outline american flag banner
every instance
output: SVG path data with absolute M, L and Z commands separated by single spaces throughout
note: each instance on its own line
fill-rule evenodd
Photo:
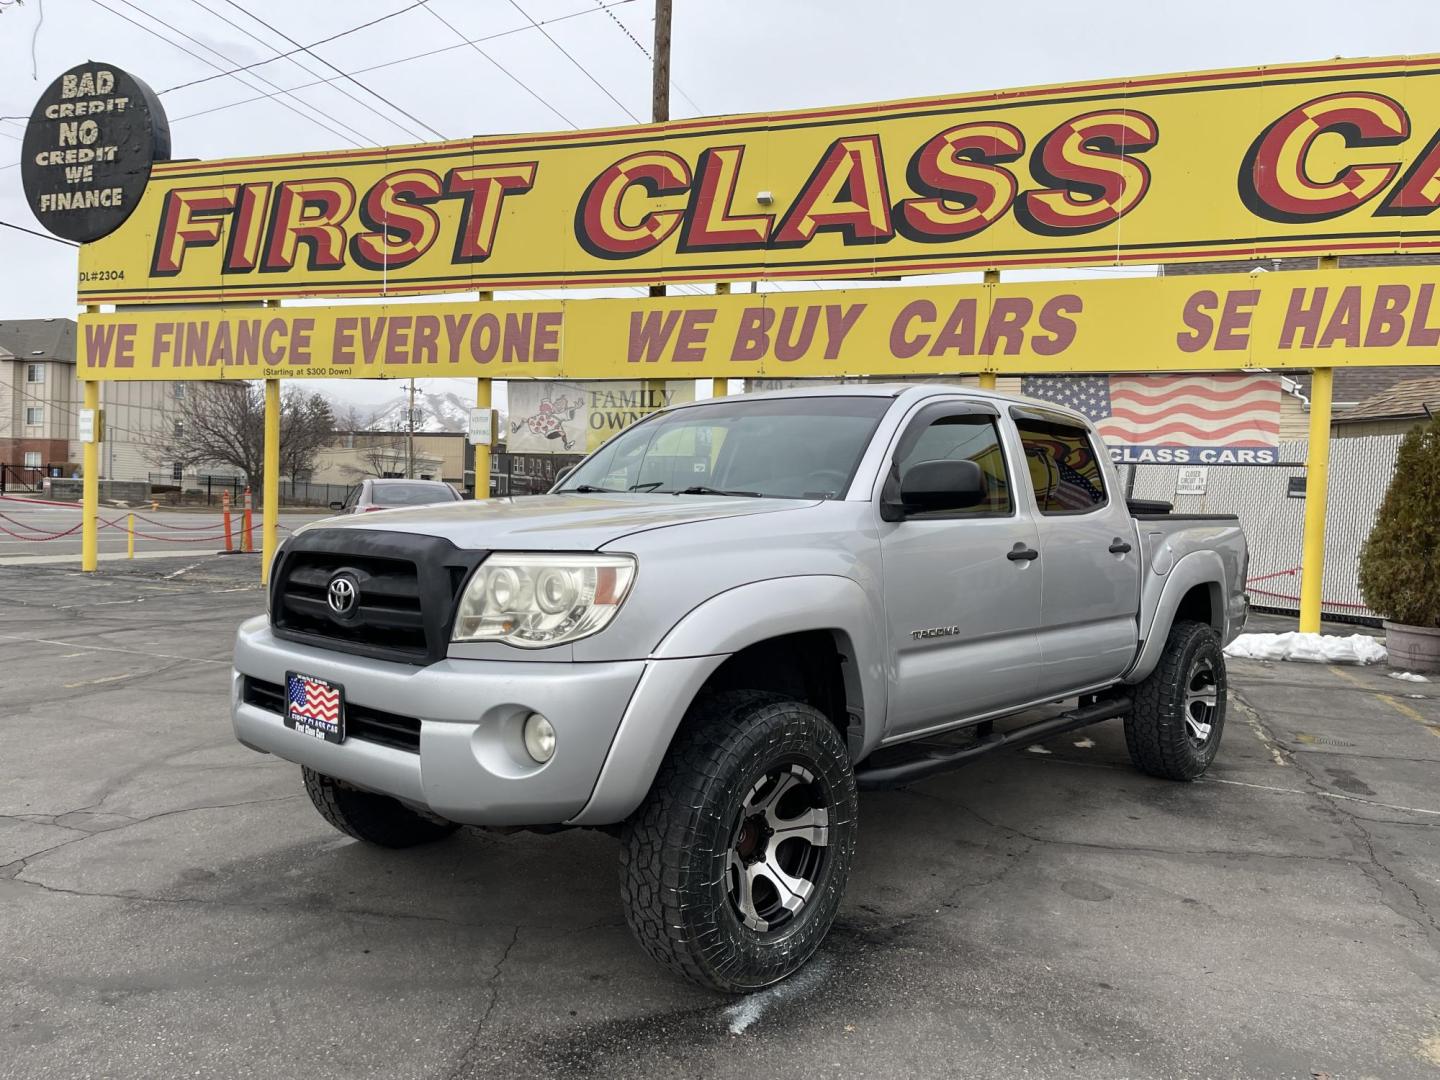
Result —
M 342 705 L 340 690 L 321 680 L 300 674 L 290 673 L 287 680 L 287 719 L 292 720 L 297 730 L 324 735 L 338 735 Z
M 1023 378 L 1022 394 L 1082 412 L 1095 426 L 1117 463 L 1267 464 L 1277 462 L 1280 427 L 1281 382 L 1275 375 L 1224 375 L 1106 376 L 1036 376 Z

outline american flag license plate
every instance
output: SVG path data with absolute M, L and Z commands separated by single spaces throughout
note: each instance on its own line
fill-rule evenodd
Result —
M 341 743 L 345 737 L 343 686 L 322 679 L 290 671 L 287 675 L 287 697 L 284 718 L 285 725 L 300 733 L 334 743 Z

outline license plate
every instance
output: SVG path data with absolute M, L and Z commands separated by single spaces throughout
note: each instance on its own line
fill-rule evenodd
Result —
M 286 706 L 283 721 L 285 725 L 300 733 L 334 743 L 341 743 L 345 737 L 343 686 L 330 681 L 295 672 L 288 672 Z

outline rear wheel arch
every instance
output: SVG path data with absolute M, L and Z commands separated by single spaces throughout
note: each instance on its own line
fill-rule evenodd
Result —
M 1141 600 L 1142 610 L 1153 601 L 1153 615 L 1148 625 L 1142 623 L 1144 636 L 1136 663 L 1122 680 L 1127 683 L 1138 683 L 1151 673 L 1158 663 L 1172 628 L 1181 621 L 1206 622 L 1224 641 L 1226 613 L 1224 568 L 1218 554 L 1212 551 L 1198 551 L 1188 554 L 1179 560 L 1158 585 L 1148 581 L 1142 591 Z
M 1193 585 L 1181 597 L 1174 614 L 1171 625 L 1185 620 L 1207 624 L 1219 634 L 1224 634 L 1224 617 L 1225 607 L 1220 583 L 1214 580 Z

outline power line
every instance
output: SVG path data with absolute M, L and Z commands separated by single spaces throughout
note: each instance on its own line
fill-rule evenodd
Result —
M 594 0 L 601 10 L 606 10 L 611 20 L 620 30 L 636 47 L 649 63 L 653 63 L 653 56 L 640 40 L 636 38 L 626 25 L 603 5 L 603 0 Z M 689 94 L 672 78 L 669 82 L 670 87 L 688 102 L 697 115 L 703 114 L 703 111 Z
M 652 60 L 651 53 L 631 32 L 618 17 L 611 12 L 607 11 L 609 18 L 648 60 Z M 606 10 L 603 4 L 603 0 L 594 0 L 601 10 Z
M 458 44 L 446 46 L 356 69 L 356 74 L 363 74 L 420 60 L 465 48 L 474 48 L 476 44 L 530 31 L 531 27 L 519 27 L 472 39 L 466 38 L 463 33 L 441 18 L 443 22 L 461 38 Z M 212 107 L 175 117 L 172 123 L 207 115 L 274 97 L 276 94 L 261 94 L 255 97 Z M 293 87 L 292 91 L 333 83 L 338 80 L 338 75 Z M 593 13 L 593 8 L 546 20 L 546 24 L 564 21 Z M 524 87 L 534 97 L 558 116 L 573 129 L 576 125 L 528 88 Z M 614 0 L 608 7 L 615 7 L 634 2 L 636 0 Z M 483 56 L 498 68 L 498 64 L 482 50 L 476 49 Z M 429 0 L 422 0 L 423 5 Z
M 224 0 L 228 5 L 245 14 L 264 27 L 343 77 L 358 88 L 420 126 L 439 139 L 447 139 L 446 135 L 369 86 L 360 82 L 351 74 L 314 52 L 311 47 L 303 45 L 259 16 L 246 10 L 233 0 Z M 337 86 L 347 97 L 363 106 L 364 102 Z M 403 125 L 395 124 L 399 127 L 423 141 L 423 137 Z M 236 24 L 219 16 L 232 26 Z M 191 0 L 197 4 L 202 0 Z
M 429 6 L 428 0 L 423 0 L 426 11 L 461 38 L 463 43 L 470 47 L 563 121 L 572 128 L 578 127 L 574 122 L 517 76 L 508 70 L 476 43 L 487 38 L 469 40 L 464 33 Z M 534 28 L 540 29 L 537 23 Z
M 631 111 L 583 65 L 573 56 L 520 6 L 516 0 L 509 0 L 510 5 L 525 18 L 578 69 L 599 89 L 636 123 L 641 123 L 638 117 Z
M 161 41 L 218 71 L 225 71 L 220 66 L 202 55 L 111 7 L 103 0 L 91 0 L 92 3 L 118 18 L 142 30 Z M 362 144 L 313 116 L 308 115 L 289 102 L 277 100 L 277 103 L 354 146 L 358 146 Z M 243 82 L 238 74 L 231 76 L 251 89 L 257 89 L 253 85 Z M 181 35 L 203 47 L 209 49 L 196 39 L 182 33 Z M 276 87 L 279 94 L 292 93 Z M 127 0 L 119 0 L 128 6 L 135 7 Z M 267 81 L 261 76 L 254 76 L 263 82 Z M 315 112 L 325 115 L 322 110 L 314 109 Z M 363 134 L 360 138 L 369 141 Z M 230 64 L 235 62 L 226 58 Z M 269 83 L 273 88 L 276 84 Z M 216 52 L 216 55 L 224 55 Z
M 356 136 L 364 143 L 374 142 L 373 137 L 316 105 L 302 100 L 263 74 L 247 74 L 247 78 L 251 78 L 291 97 L 297 102 L 304 105 L 321 116 Z M 236 64 L 235 60 L 215 47 L 173 26 L 169 26 L 174 33 L 224 60 L 228 64 Z M 154 21 L 159 21 L 131 0 L 117 0 L 132 9 L 146 15 Z M 218 14 L 204 5 L 200 0 L 193 0 L 203 11 L 212 16 L 220 18 Z M 254 39 L 262 44 L 266 44 L 260 38 Z M 236 81 L 243 81 L 236 75 Z
M 36 237 L 72 247 L 77 247 L 81 245 L 52 235 L 27 228 L 2 220 L 0 220 L 0 226 Z
M 349 28 L 345 30 L 273 57 L 172 86 L 160 92 L 159 97 L 178 90 L 199 85 L 235 74 L 271 64 L 290 57 L 296 53 L 317 47 L 337 40 L 423 6 L 425 0 L 416 0 L 406 7 Z
M 279 50 L 271 43 L 215 10 L 201 0 L 190 1 L 208 15 L 223 22 L 244 34 L 264 48 L 279 55 Z M 343 87 L 335 86 L 334 89 L 370 113 L 374 113 L 373 108 Z M 313 76 L 319 73 L 292 58 L 290 62 L 307 76 Z M 385 117 L 388 121 L 411 137 L 419 138 L 413 130 Z M 278 89 L 278 84 L 261 75 L 250 76 Z M 342 125 L 364 138 L 369 138 L 349 124 Z M 337 118 L 331 117 L 338 124 L 343 122 Z M 219 55 L 218 50 L 210 49 Z
M 518 27 L 471 39 L 432 10 L 433 15 L 453 31 L 460 39 L 458 44 L 437 48 L 357 69 L 355 74 L 365 74 L 465 48 L 472 48 L 523 88 L 570 127 L 575 128 L 576 124 L 478 47 L 478 43 L 529 32 L 533 26 Z M 340 76 L 334 76 L 299 85 L 286 90 L 279 90 L 200 110 L 172 118 L 171 124 L 213 114 L 256 102 L 274 99 L 283 94 L 293 94 L 297 91 L 334 83 Z M 218 70 L 218 74 L 195 82 L 205 82 L 245 71 L 243 67 L 227 71 L 181 46 L 136 23 L 139 27 Z M 592 14 L 598 9 L 591 8 L 541 21 L 544 26 Z M 612 8 L 635 2 L 635 0 L 614 0 L 605 8 Z M 0 167 L 0 171 L 18 168 L 19 161 Z M 121 18 L 134 23 L 121 13 L 110 11 Z M 195 83 L 184 83 L 170 89 L 178 89 Z M 24 120 L 24 117 L 5 117 L 0 119 Z M 429 0 L 419 0 L 418 6 L 425 6 Z M 275 61 L 271 59 L 259 63 L 267 64 Z

